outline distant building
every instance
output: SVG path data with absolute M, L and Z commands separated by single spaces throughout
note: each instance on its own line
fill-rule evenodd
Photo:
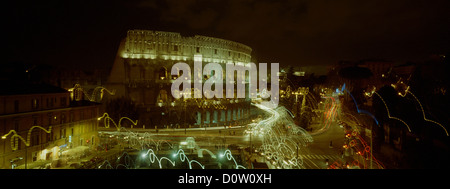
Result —
M 245 65 L 251 61 L 251 48 L 240 43 L 222 39 L 197 35 L 188 37 L 182 36 L 178 33 L 146 30 L 129 30 L 126 38 L 122 40 L 106 86 L 110 90 L 116 90 L 115 98 L 124 97 L 129 98 L 139 106 L 140 112 L 140 122 L 148 128 L 170 126 L 175 127 L 184 123 L 201 126 L 220 125 L 228 125 L 249 117 L 250 99 L 200 99 L 190 99 L 186 101 L 174 99 L 171 94 L 171 86 L 177 75 L 171 76 L 171 69 L 174 64 L 181 62 L 189 64 L 192 72 L 194 72 L 194 58 L 201 59 L 204 67 L 207 63 L 221 63 L 225 75 L 225 68 L 227 64 L 240 64 Z M 205 75 L 203 82 L 207 80 Z M 192 88 L 194 83 L 192 76 Z
M 374 59 L 365 59 L 367 60 L 353 61 L 340 61 L 333 65 L 329 71 L 328 80 L 334 85 L 338 85 L 332 87 L 337 87 L 342 86 L 345 82 L 347 90 L 352 91 L 355 86 L 365 89 L 370 89 L 373 85 L 378 89 L 386 84 L 390 84 L 387 78 L 392 72 L 394 66 L 393 62 L 389 61 Z M 351 67 L 360 68 L 367 68 L 373 74 L 369 77 L 357 79 L 344 78 L 340 73 L 343 69 Z M 355 73 L 356 75 L 359 73 Z
M 39 71 L 38 71 L 41 76 L 40 81 L 65 89 L 72 90 L 75 88 L 81 89 L 78 91 L 81 92 L 83 96 L 82 99 L 87 100 L 94 102 L 101 102 L 100 89 L 104 87 L 106 83 L 106 79 L 108 75 L 108 71 L 102 69 L 86 70 L 81 68 L 79 69 L 73 69 L 51 68 L 44 69 L 46 68 L 39 69 L 38 66 Z M 73 98 L 73 96 L 70 97 Z
M 40 160 L 56 160 L 65 152 L 69 151 L 75 147 L 82 146 L 94 147 L 96 145 L 98 108 L 100 106 L 96 104 L 88 104 L 75 106 L 71 104 L 69 94 L 66 90 L 46 84 L 22 84 L 10 83 L 2 85 L 8 90 L 0 90 L 0 135 L 3 137 L 0 140 L 0 168 L 6 169 L 31 163 Z M 41 126 L 37 127 L 31 128 L 34 126 Z

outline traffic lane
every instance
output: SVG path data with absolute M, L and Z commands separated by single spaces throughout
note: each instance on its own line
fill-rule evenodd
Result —
M 338 124 L 334 122 L 333 122 L 330 129 L 323 133 L 313 136 L 313 141 L 312 143 L 308 145 L 308 149 L 310 150 L 312 154 L 341 154 L 343 149 L 342 150 L 343 143 L 344 145 L 345 133 L 342 127 L 341 129 Z
M 330 165 L 336 162 L 341 162 L 342 148 L 344 141 L 345 134 L 343 129 L 335 122 L 333 122 L 328 129 L 324 132 L 313 136 L 313 142 L 308 144 L 300 153 L 306 169 L 326 169 Z

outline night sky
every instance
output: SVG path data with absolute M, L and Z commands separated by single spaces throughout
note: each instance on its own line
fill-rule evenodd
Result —
M 234 1 L 192 0 L 159 0 L 155 1 L 131 0 L 129 1 L 50 1 L 10 2 L 2 5 L 3 35 L 6 39 L 5 59 L 1 62 L 23 62 L 27 64 L 44 64 L 91 69 L 96 68 L 108 68 L 112 66 L 120 40 L 126 36 L 126 31 L 130 29 L 145 29 L 178 32 L 184 35 L 204 35 L 237 41 L 252 47 L 254 56 L 258 62 L 278 62 L 282 65 L 313 66 L 319 68 L 336 63 L 340 60 L 356 60 L 372 58 L 389 60 L 394 62 L 421 61 L 429 58 L 431 54 L 441 54 L 450 52 L 450 0 L 424 1 L 400 0 L 384 0 L 368 1 L 354 0 L 344 1 L 298 0 L 286 1 L 252 0 Z

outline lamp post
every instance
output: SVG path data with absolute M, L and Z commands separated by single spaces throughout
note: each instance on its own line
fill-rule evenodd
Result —
M 187 128 L 186 118 L 187 104 L 187 100 L 188 99 L 184 98 L 184 132 L 186 136 L 186 126 Z
M 296 104 L 295 112 L 296 110 L 295 114 L 297 115 L 298 101 L 298 97 L 299 95 L 303 96 L 302 102 L 301 106 L 300 115 L 303 114 L 304 109 L 306 102 L 306 96 L 307 96 L 309 91 L 309 87 L 300 87 L 294 92 L 291 93 L 294 95 L 295 95 L 295 106 Z M 289 89 L 288 91 L 290 91 Z
M 371 157 L 370 168 L 373 169 L 373 122 L 371 125 L 371 135 L 370 133 L 371 137 L 370 149 Z
M 303 114 L 306 102 L 306 97 L 309 91 L 309 87 L 300 87 L 298 90 L 299 94 L 303 96 L 301 108 L 301 113 L 299 114 Z
M 33 126 L 28 130 L 27 137 L 25 140 L 22 136 L 20 136 L 15 130 L 11 130 L 6 134 L 1 137 L 4 141 L 6 139 L 8 135 L 12 134 L 11 139 L 11 149 L 14 150 L 18 150 L 19 140 L 20 139 L 25 145 L 25 169 L 27 169 L 27 147 L 31 145 L 31 141 L 30 143 L 31 138 L 31 134 L 34 128 L 38 128 L 46 132 L 46 133 L 50 133 L 52 128 L 51 125 L 48 130 L 40 126 Z
M 29 146 L 25 145 L 25 159 L 24 157 L 25 161 L 25 169 L 27 169 L 27 147 Z
M 253 151 L 252 144 L 252 132 L 250 132 L 250 162 L 251 160 Z

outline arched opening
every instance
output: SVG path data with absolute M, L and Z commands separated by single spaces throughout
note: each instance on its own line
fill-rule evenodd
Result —
M 168 102 L 168 98 L 167 91 L 163 89 L 161 89 L 158 96 L 157 101 L 158 105 L 162 106 L 164 104 Z
M 161 67 L 158 71 L 158 79 L 163 80 L 167 78 L 167 69 L 165 67 Z

